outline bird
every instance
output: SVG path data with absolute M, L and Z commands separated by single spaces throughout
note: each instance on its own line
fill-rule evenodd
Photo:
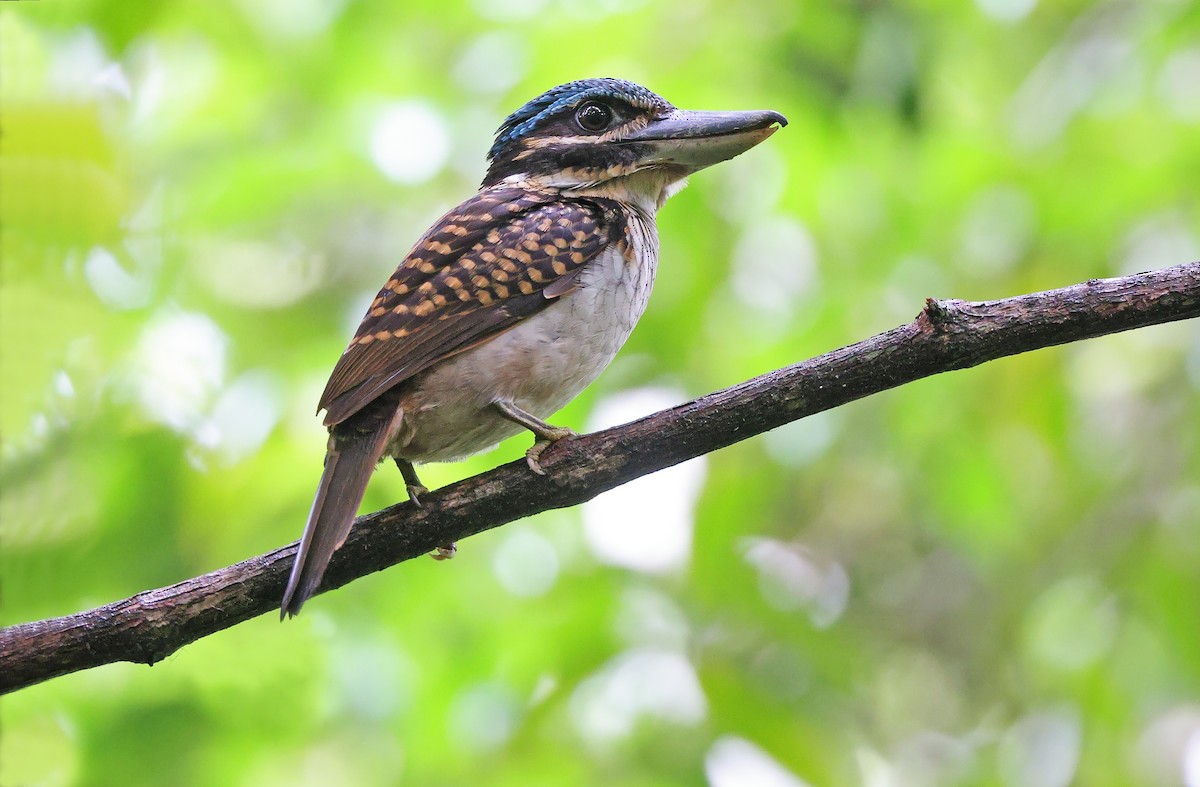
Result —
M 333 370 L 318 404 L 329 432 L 324 468 L 281 604 L 281 618 L 296 614 L 318 587 L 332 555 L 348 536 L 374 467 L 388 456 L 399 466 L 410 500 L 419 507 L 426 490 L 413 465 L 460 460 L 528 429 L 536 440 L 525 456 L 531 472 L 545 474 L 539 459 L 547 445 L 576 433 L 546 421 L 600 375 L 624 344 L 647 305 L 658 264 L 657 212 L 694 172 L 743 153 L 788 123 L 782 114 L 768 110 L 707 112 L 682 110 L 640 84 L 616 78 L 590 78 L 559 85 L 532 99 L 502 121 L 487 156 L 487 171 L 477 192 L 437 220 L 416 243 L 374 299 Z M 433 556 L 452 557 L 455 545 L 447 545 Z

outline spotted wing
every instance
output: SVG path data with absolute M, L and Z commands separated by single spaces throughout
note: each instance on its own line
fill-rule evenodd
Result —
M 610 244 L 624 237 L 616 210 L 597 201 L 557 200 L 549 195 L 519 190 L 484 191 L 446 215 L 420 240 L 375 299 L 350 344 L 334 368 L 318 406 L 328 411 L 324 422 L 329 427 L 347 419 L 384 392 L 446 358 L 486 340 L 532 316 L 572 289 L 575 274 Z

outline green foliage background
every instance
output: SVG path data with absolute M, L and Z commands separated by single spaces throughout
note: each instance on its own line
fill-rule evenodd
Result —
M 430 220 L 476 188 L 490 135 L 505 114 L 548 87 L 575 78 L 611 74 L 642 82 L 684 108 L 777 108 L 792 124 L 755 151 L 696 177 L 660 214 L 663 262 L 649 311 L 613 368 L 555 421 L 580 427 L 690 398 L 911 320 L 926 297 L 995 298 L 1200 259 L 1200 10 L 1181 0 L 907 0 L 903 2 L 651 0 L 129 2 L 40 0 L 0 7 L 3 446 L 3 623 L 67 614 L 229 564 L 299 537 L 319 470 L 325 437 L 311 408 L 366 302 Z M 466 541 L 454 562 L 414 561 L 319 598 L 285 626 L 269 615 L 198 642 L 152 668 L 121 664 L 61 678 L 4 699 L 0 775 L 3 785 L 537 784 L 1100 785 L 1200 783 L 1200 332 L 1192 321 L 1044 351 L 917 383 L 727 449 L 602 507 L 551 513 Z M 592 546 L 607 522 L 644 532 L 653 559 L 655 524 L 671 515 L 682 525 L 681 557 L 663 570 L 634 569 L 641 543 L 610 559 Z M 524 438 L 462 464 L 424 469 L 434 487 L 520 456 Z M 377 472 L 364 507 L 374 510 L 404 497 L 398 473 Z

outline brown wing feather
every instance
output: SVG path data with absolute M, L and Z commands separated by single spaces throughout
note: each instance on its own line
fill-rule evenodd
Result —
M 596 201 L 564 200 L 543 193 L 509 189 L 483 191 L 443 217 L 417 244 L 373 302 L 355 336 L 333 370 L 318 409 L 326 409 L 326 426 L 343 422 L 383 392 L 444 359 L 492 337 L 546 307 L 583 266 L 624 233 L 616 223 L 619 212 Z

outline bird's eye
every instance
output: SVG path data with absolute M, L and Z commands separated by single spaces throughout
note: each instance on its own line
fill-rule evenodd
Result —
M 611 123 L 613 116 L 612 110 L 606 105 L 596 102 L 589 102 L 582 105 L 575 114 L 575 120 L 583 130 L 591 132 L 601 132 Z

